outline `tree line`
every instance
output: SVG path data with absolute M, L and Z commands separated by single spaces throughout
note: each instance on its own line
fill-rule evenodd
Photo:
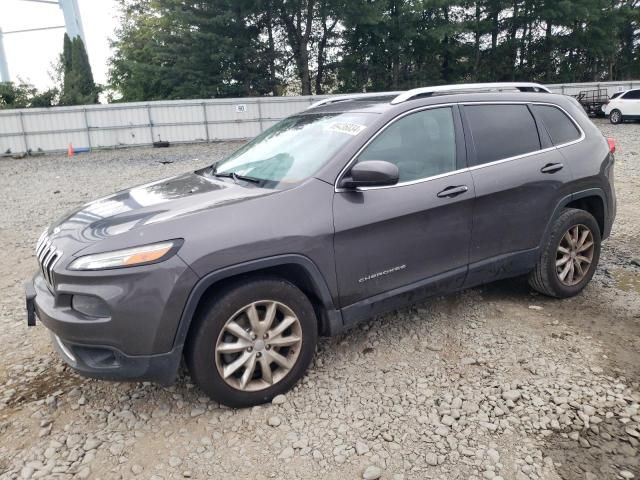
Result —
M 616 80 L 640 78 L 640 0 L 207 0 L 119 0 L 122 16 L 113 45 L 115 53 L 111 60 L 110 85 L 122 101 L 345 92 L 394 90 L 434 84 L 475 81 L 504 81 L 529 80 L 549 83 Z
M 400 90 L 419 86 L 449 83 L 523 80 L 549 83 L 640 79 L 640 0 L 200 0 L 119 0 L 120 22 L 114 38 L 108 85 L 102 87 L 95 85 L 82 39 L 66 39 L 56 70 L 56 87 L 41 93 L 28 84 L 0 83 L 0 108 L 13 108 L 96 103 L 101 89 L 109 93 L 108 101 L 142 101 L 151 100 Z

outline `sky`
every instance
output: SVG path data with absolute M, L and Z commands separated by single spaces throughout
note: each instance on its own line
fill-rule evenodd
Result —
M 19 78 L 41 89 L 52 87 L 54 83 L 50 76 L 51 64 L 56 62 L 62 50 L 64 29 L 51 30 L 4 35 L 4 43 L 11 80 L 16 82 Z M 95 81 L 102 84 L 106 83 L 108 69 L 107 62 L 111 54 L 109 38 L 113 36 L 117 20 L 116 0 L 78 0 L 79 7 L 86 39 L 88 53 Z M 23 29 L 65 25 L 62 11 L 57 5 L 21 0 L 0 0 L 0 26 L 4 32 Z

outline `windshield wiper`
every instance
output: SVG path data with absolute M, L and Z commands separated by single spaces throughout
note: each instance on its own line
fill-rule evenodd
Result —
M 258 184 L 262 182 L 262 180 L 257 178 L 238 174 L 235 172 L 216 172 L 214 169 L 211 173 L 214 177 L 231 178 L 235 181 L 241 180 L 253 183 Z

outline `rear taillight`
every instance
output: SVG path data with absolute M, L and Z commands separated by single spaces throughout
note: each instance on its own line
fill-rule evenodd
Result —
M 614 154 L 616 150 L 616 146 L 615 141 L 613 138 L 609 137 L 608 136 L 607 141 L 609 147 L 610 153 Z

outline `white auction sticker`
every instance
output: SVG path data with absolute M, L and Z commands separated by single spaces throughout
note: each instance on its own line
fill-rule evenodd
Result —
M 366 127 L 366 126 L 354 123 L 346 122 L 334 122 L 325 127 L 325 131 L 331 131 L 336 132 L 343 133 L 354 136 L 362 132 Z

